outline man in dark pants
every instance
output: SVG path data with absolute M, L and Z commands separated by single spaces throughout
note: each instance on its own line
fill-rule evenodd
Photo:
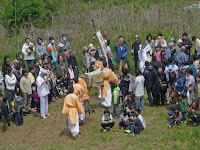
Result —
M 152 91 L 153 87 L 153 83 L 155 80 L 156 76 L 154 68 L 147 60 L 145 63 L 145 65 L 146 67 L 143 73 L 143 75 L 145 79 L 145 86 L 147 90 L 148 97 L 150 105 L 151 106 L 155 105 L 153 104 Z
M 8 97 L 4 97 L 3 102 L 1 109 L 3 121 L 3 132 L 5 132 L 7 128 L 7 123 L 9 127 L 10 125 L 11 127 L 9 116 L 9 111 L 7 103 L 8 103 Z
M 135 60 L 135 70 L 139 69 L 137 68 L 138 64 L 137 66 L 138 62 L 138 52 L 141 47 L 141 43 L 139 41 L 139 37 L 137 34 L 135 37 L 135 41 L 132 45 L 132 58 L 136 59 Z
M 182 35 L 183 37 L 182 41 L 183 39 L 183 46 L 187 47 L 186 48 L 186 49 L 185 53 L 189 55 L 190 57 L 190 50 L 192 47 L 192 43 L 187 37 L 187 33 L 183 33 Z

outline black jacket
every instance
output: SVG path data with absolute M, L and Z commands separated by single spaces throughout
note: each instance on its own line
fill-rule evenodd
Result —
M 173 72 L 169 72 L 169 82 L 170 86 L 174 86 L 177 79 L 176 74 L 174 71 Z
M 68 60 L 68 65 L 71 64 L 72 64 L 73 71 L 75 68 L 76 66 L 77 68 L 77 62 L 76 57 L 72 56 L 74 57 L 70 56 Z
M 185 40 L 183 39 L 182 38 L 183 42 L 183 46 L 188 45 L 188 47 L 186 49 L 186 54 L 189 54 L 190 52 L 191 47 L 192 49 L 192 42 L 188 39 Z
M 110 57 L 108 55 L 108 65 L 111 70 L 114 71 L 114 66 L 112 61 Z
M 124 75 L 126 76 L 123 76 L 121 81 L 119 85 L 121 91 L 123 96 L 125 97 L 125 96 L 129 94 L 129 89 L 130 77 L 128 75 Z
M 156 93 L 165 93 L 166 91 L 166 89 L 162 89 L 161 86 L 161 81 L 164 85 L 164 83 L 167 83 L 166 76 L 166 75 L 164 72 L 160 74 L 158 73 L 156 73 L 156 77 L 154 82 L 153 83 L 153 92 Z
M 8 69 L 10 66 L 10 64 L 9 64 L 5 62 L 4 62 L 2 66 L 3 77 L 4 75 L 4 78 L 7 73 Z
M 132 45 L 132 51 L 133 49 L 132 54 L 132 56 L 137 57 L 138 57 L 139 45 L 142 43 L 138 42 L 134 42 Z
M 9 111 L 7 103 L 3 102 L 1 109 L 2 116 L 7 117 L 9 116 Z
M 156 62 L 153 62 L 150 64 L 154 67 L 155 71 L 156 73 L 158 69 L 158 66 L 163 66 L 163 63 L 162 62 L 154 61 Z
M 152 65 L 150 65 L 146 67 L 143 73 L 143 75 L 145 79 L 145 87 L 148 89 L 152 89 L 153 87 L 153 85 L 156 75 L 154 68 Z

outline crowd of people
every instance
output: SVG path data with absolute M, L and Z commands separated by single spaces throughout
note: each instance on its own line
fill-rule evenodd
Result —
M 119 118 L 119 129 L 127 129 L 123 132 L 129 133 L 133 136 L 143 131 L 146 127 L 145 121 L 141 114 L 144 110 L 144 95 L 146 87 L 150 107 L 159 107 L 168 104 L 170 109 L 169 115 L 171 120 L 168 126 L 170 129 L 176 123 L 180 129 L 182 123 L 187 123 L 188 115 L 193 120 L 195 125 L 200 124 L 200 109 L 199 105 L 200 91 L 200 65 L 199 61 L 200 49 L 200 40 L 193 35 L 192 39 L 195 43 L 195 54 L 191 55 L 192 42 L 187 38 L 187 33 L 183 33 L 183 38 L 176 41 L 174 38 L 170 38 L 169 45 L 160 31 L 158 34 L 157 39 L 153 40 L 151 34 L 147 34 L 146 40 L 143 45 L 140 40 L 140 36 L 136 35 L 131 51 L 135 64 L 135 68 L 131 68 L 130 65 L 134 61 L 128 60 L 129 50 L 128 45 L 125 41 L 123 36 L 120 36 L 112 51 L 110 45 L 111 41 L 107 35 L 107 31 L 103 31 L 103 36 L 107 49 L 106 55 L 102 50 L 100 46 L 95 46 L 92 44 L 83 47 L 81 59 L 82 63 L 82 74 L 89 73 L 100 69 L 103 73 L 104 85 L 99 87 L 99 94 L 98 98 L 102 100 L 101 105 L 105 108 L 101 124 L 104 133 L 108 127 L 112 131 L 115 124 L 113 117 Z M 0 90 L 1 118 L 3 118 L 3 131 L 6 131 L 7 123 L 10 127 L 10 116 L 17 126 L 23 125 L 23 117 L 35 111 L 44 119 L 49 115 L 48 110 L 48 104 L 55 101 L 62 95 L 59 89 L 64 88 L 68 93 L 65 98 L 62 113 L 68 116 L 69 128 L 73 137 L 77 138 L 79 131 L 79 123 L 84 123 L 85 117 L 86 105 L 89 100 L 88 89 L 88 85 L 82 78 L 83 76 L 79 74 L 76 54 L 71 48 L 70 44 L 67 40 L 67 35 L 63 34 L 57 48 L 53 37 L 49 37 L 49 44 L 46 46 L 41 38 L 37 39 L 36 46 L 26 37 L 22 49 L 22 53 L 18 53 L 12 63 L 6 54 L 2 68 L 3 75 L 0 71 Z M 118 76 L 114 72 L 114 66 L 118 64 Z M 130 74 L 130 69 L 135 69 L 136 77 Z M 111 114 L 109 109 L 113 102 L 113 111 Z M 113 60 L 113 52 L 116 53 L 115 64 Z M 2 88 L 4 84 L 5 89 L 4 96 L 2 93 Z

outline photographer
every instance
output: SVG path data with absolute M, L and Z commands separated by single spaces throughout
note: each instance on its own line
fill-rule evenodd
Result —
M 48 112 L 48 94 L 50 93 L 49 90 L 48 84 L 50 76 L 47 76 L 48 73 L 47 72 L 45 69 L 41 69 L 39 74 L 40 74 L 37 79 L 37 88 L 38 94 L 40 98 L 40 113 L 42 118 L 45 119 L 47 118 L 45 117 L 49 115 Z

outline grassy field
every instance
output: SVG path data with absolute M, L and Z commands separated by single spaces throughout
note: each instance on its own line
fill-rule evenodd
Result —
M 179 129 L 175 125 L 171 130 L 166 127 L 169 122 L 168 112 L 169 110 L 165 107 L 149 107 L 148 104 L 147 98 L 145 98 L 145 109 L 142 114 L 147 124 L 147 128 L 139 135 L 132 137 L 121 130 L 117 132 L 110 132 L 103 133 L 100 126 L 103 109 L 100 105 L 100 100 L 97 99 L 95 95 L 90 98 L 90 100 L 95 109 L 95 113 L 92 113 L 89 117 L 89 114 L 86 115 L 87 119 L 84 125 L 80 127 L 81 133 L 76 141 L 71 136 L 68 126 L 66 117 L 61 114 L 62 109 L 63 105 L 63 99 L 59 99 L 54 103 L 50 104 L 49 109 L 50 115 L 47 119 L 43 120 L 36 114 L 29 115 L 24 118 L 24 125 L 19 127 L 13 125 L 9 127 L 7 132 L 4 133 L 0 130 L 0 149 L 69 149 L 78 149 L 92 150 L 96 149 L 98 150 L 105 149 L 111 150 L 134 149 L 142 149 L 146 150 L 157 149 L 187 149 L 196 150 L 200 149 L 200 126 L 193 127 L 191 120 L 188 120 L 188 124 L 183 126 Z M 114 128 L 118 128 L 118 119 L 114 119 L 116 123 Z M 93 90 L 92 95 L 98 92 L 94 91 Z M 0 127 L 2 130 L 2 124 L 1 122 Z

